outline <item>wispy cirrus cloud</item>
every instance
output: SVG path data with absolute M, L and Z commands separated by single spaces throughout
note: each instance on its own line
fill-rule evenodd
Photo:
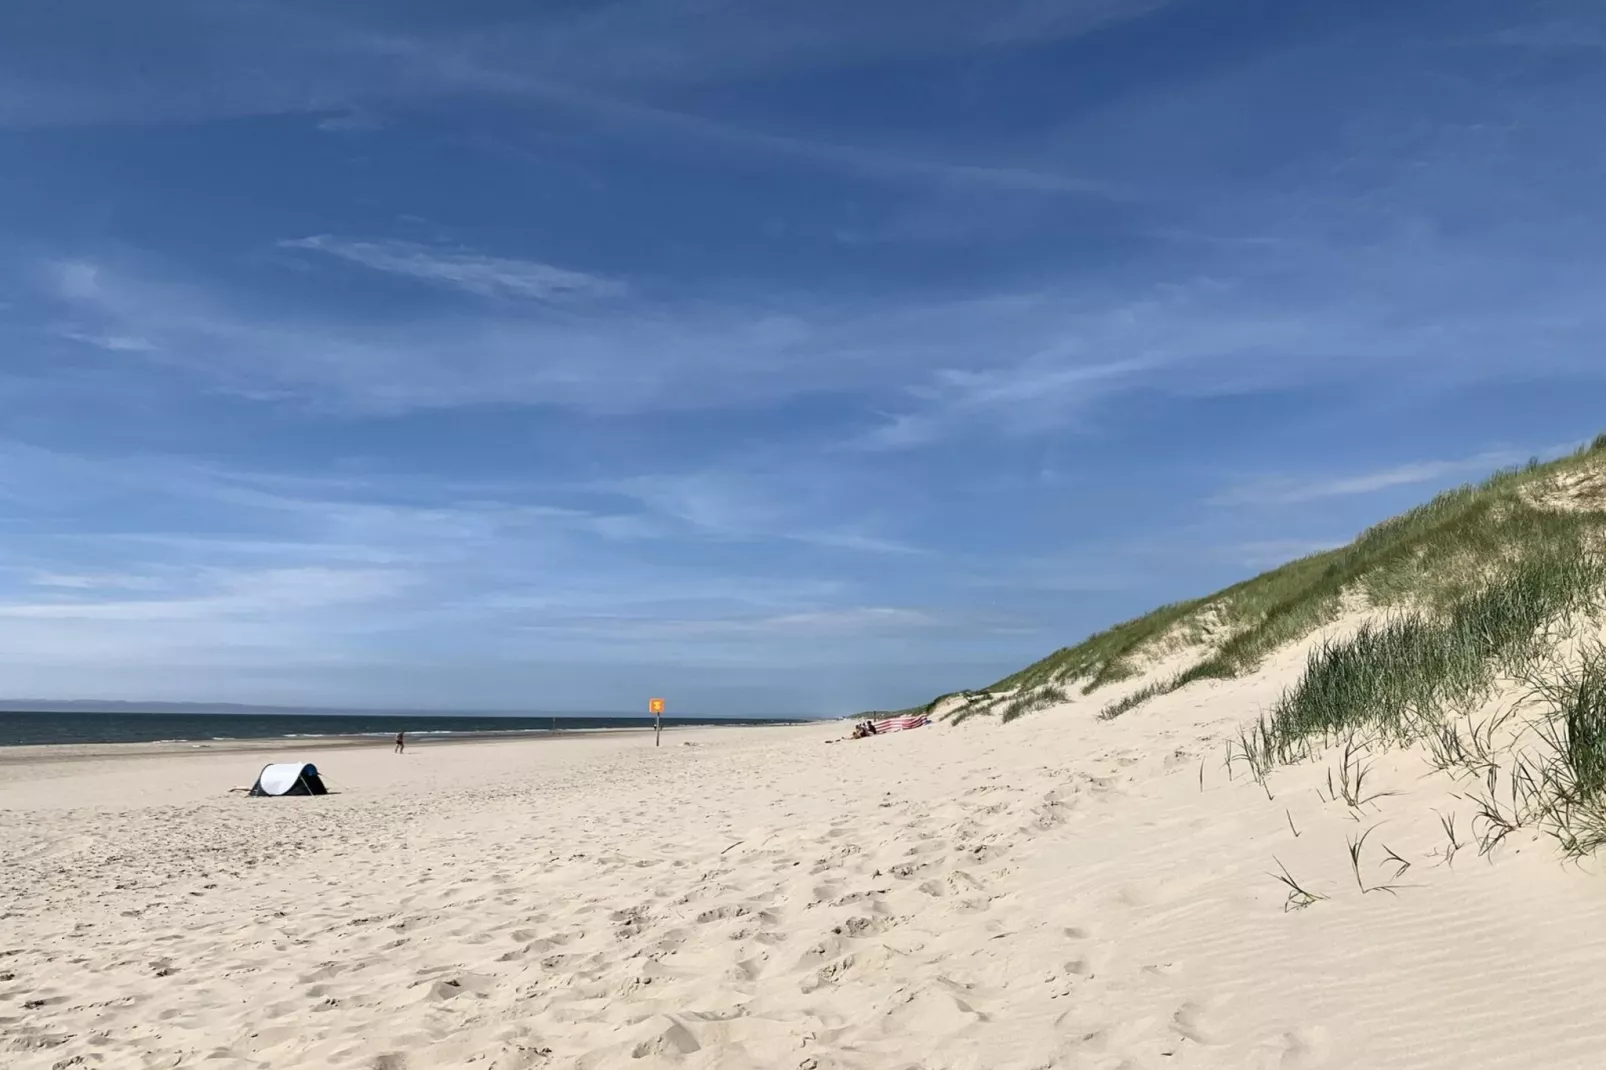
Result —
M 175 106 L 189 93 L 192 109 L 239 109 L 256 115 L 271 110 L 325 110 L 377 98 L 402 100 L 488 82 L 484 88 L 518 86 L 517 76 L 539 70 L 551 83 L 528 79 L 528 86 L 573 84 L 622 89 L 738 81 L 755 76 L 814 70 L 1072 39 L 1154 13 L 1173 0 L 1006 0 L 983 6 L 959 0 L 929 0 L 912 8 L 828 0 L 802 5 L 774 0 L 715 4 L 676 0 L 617 0 L 570 9 L 547 8 L 445 24 L 396 11 L 387 19 L 367 19 L 355 11 L 297 5 L 240 5 L 216 12 L 203 28 L 216 55 L 170 54 L 160 67 L 141 61 L 165 40 L 188 41 L 203 35 L 192 7 L 181 0 L 150 0 L 136 18 L 114 0 L 79 0 L 33 13 L 32 35 L 0 35 L 0 56 L 8 56 L 18 119 L 28 117 L 22 105 L 44 106 L 48 91 L 68 88 L 50 78 L 71 79 L 74 92 L 59 92 L 54 116 L 63 118 L 93 106 L 121 111 L 134 104 Z M 61 32 L 66 25 L 93 19 L 103 32 L 74 36 Z M 397 57 L 435 61 L 397 66 Z M 71 58 L 65 70 L 50 61 Z M 2 50 L 15 41 L 14 56 Z
M 526 626 L 533 631 L 595 634 L 626 641 L 675 638 L 757 641 L 787 639 L 895 637 L 941 629 L 960 630 L 967 626 L 963 618 L 943 618 L 924 610 L 893 606 L 850 605 L 793 612 L 771 613 L 741 613 L 711 617 L 680 617 L 659 615 L 566 615 Z
M 842 480 L 833 474 L 773 472 L 728 469 L 637 476 L 598 484 L 596 490 L 637 502 L 653 516 L 679 529 L 680 533 L 727 541 L 798 543 L 823 548 L 878 555 L 920 555 L 930 552 L 924 548 L 842 522 L 821 524 L 821 515 L 842 517 L 842 509 L 829 492 Z
M 994 369 L 942 369 L 932 374 L 929 382 L 908 391 L 916 406 L 892 416 L 862 439 L 860 444 L 871 449 L 904 449 L 925 446 L 937 440 L 971 433 L 978 421 L 989 427 L 1002 426 L 1008 433 L 1031 434 L 1050 424 L 1062 427 L 1071 414 L 1146 372 L 1153 372 L 1164 366 L 1164 361 L 1125 360 L 1103 363 L 1061 363 L 1036 357 L 1017 367 Z
M 1113 189 L 1060 169 L 998 162 L 936 159 L 915 149 L 892 150 L 879 143 L 852 144 L 766 131 L 711 117 L 640 102 L 661 86 L 718 83 L 876 60 L 941 55 L 964 49 L 1071 39 L 1153 12 L 1172 0 L 1019 0 L 982 7 L 960 1 L 921 5 L 916 17 L 891 5 L 884 11 L 850 3 L 717 5 L 651 0 L 595 6 L 578 13 L 537 13 L 444 34 L 394 21 L 377 26 L 347 14 L 256 5 L 228 10 L 211 21 L 204 64 L 141 56 L 145 44 L 196 37 L 194 12 L 177 0 L 153 3 L 128 27 L 117 5 L 90 1 L 96 15 L 60 15 L 67 26 L 93 19 L 104 30 L 67 53 L 48 47 L 57 26 L 44 17 L 44 39 L 9 51 L 0 20 L 0 126 L 167 121 L 285 113 L 320 115 L 323 129 L 354 129 L 366 122 L 376 101 L 404 107 L 467 93 L 570 113 L 617 132 L 652 135 L 753 154 L 803 160 L 823 168 L 883 179 L 1110 197 Z
M 667 308 L 638 303 L 627 317 L 612 313 L 558 319 L 493 314 L 466 316 L 423 310 L 375 325 L 305 307 L 271 314 L 254 311 L 234 295 L 200 283 L 114 269 L 96 260 L 75 259 L 48 263 L 40 276 L 69 319 L 68 331 L 83 338 L 138 337 L 149 344 L 132 353 L 168 370 L 188 373 L 209 386 L 255 398 L 297 399 L 315 406 L 378 414 L 482 404 L 531 404 L 596 411 L 635 412 L 653 408 L 718 408 L 759 398 L 785 397 L 821 384 L 824 368 L 855 374 L 844 352 L 811 366 L 801 361 L 812 345 L 835 350 L 822 328 L 799 318 L 715 307 Z M 435 261 L 395 263 L 374 258 L 390 267 L 495 292 L 554 293 L 555 282 L 541 271 L 485 269 L 484 263 L 445 265 Z M 856 374 L 881 374 L 884 369 L 861 368 Z
M 773 0 L 709 4 L 686 0 L 624 0 L 577 9 L 507 27 L 497 39 L 480 39 L 475 58 L 478 65 L 499 70 L 538 69 L 581 84 L 623 86 L 724 82 L 784 72 L 837 69 L 880 60 L 935 57 L 945 54 L 1069 40 L 1148 15 L 1168 5 L 1173 0 L 1005 0 L 981 6 L 957 0 L 928 0 L 912 10 L 896 4 L 865 5 L 846 0 L 824 0 L 802 5 Z
M 1373 250 L 1363 259 L 1374 280 L 1356 285 L 1356 267 L 1330 249 L 1301 263 L 1302 279 L 1285 299 L 1247 277 L 1201 276 L 1187 283 L 1135 284 L 1103 295 L 1079 292 L 1072 278 L 1024 292 L 861 305 L 850 298 L 782 297 L 761 305 L 738 300 L 674 302 L 626 292 L 619 307 L 564 303 L 565 316 L 458 315 L 422 308 L 379 323 L 343 317 L 310 305 L 257 312 L 242 294 L 214 284 L 164 278 L 159 270 L 128 271 L 95 259 L 57 260 L 42 273 L 57 328 L 87 338 L 140 339 L 127 353 L 240 395 L 364 413 L 393 413 L 483 404 L 519 404 L 605 413 L 756 408 L 811 394 L 850 396 L 877 425 L 863 429 L 862 445 L 904 449 L 981 433 L 1035 434 L 1054 430 L 1093 401 L 1141 387 L 1184 395 L 1242 392 L 1385 371 L 1399 383 L 1469 381 L 1508 374 L 1512 347 L 1528 344 L 1532 369 L 1600 377 L 1601 369 L 1583 343 L 1606 324 L 1606 316 L 1580 296 L 1596 284 L 1588 272 L 1563 278 L 1540 262 L 1461 261 L 1458 283 L 1467 294 L 1501 294 L 1447 317 L 1434 311 L 1444 299 L 1426 266 L 1435 256 L 1408 242 L 1393 260 Z M 578 278 L 565 285 L 532 265 L 462 252 L 459 261 L 416 260 L 374 242 L 374 251 L 345 250 L 422 281 L 494 293 L 551 294 L 594 292 Z
M 308 567 L 253 570 L 207 569 L 192 577 L 195 588 L 174 596 L 137 596 L 129 592 L 112 598 L 102 591 L 90 598 L 82 587 L 78 596 L 22 601 L 0 601 L 0 618 L 39 620 L 116 621 L 132 622 L 201 621 L 235 618 L 258 620 L 345 605 L 369 605 L 400 593 L 410 581 L 406 573 L 398 570 L 346 569 Z M 142 583 L 129 591 L 157 591 L 163 584 L 154 577 L 142 577 Z
M 622 282 L 531 260 L 492 256 L 470 250 L 439 248 L 406 241 L 366 241 L 319 235 L 279 242 L 281 248 L 316 252 L 382 273 L 491 298 L 524 299 L 547 302 L 583 300 L 619 296 L 628 291 Z
M 252 397 L 299 399 L 317 406 L 383 413 L 484 404 L 522 404 L 610 413 L 759 406 L 813 393 L 904 396 L 905 384 L 926 379 L 930 365 L 947 366 L 933 391 L 918 387 L 911 397 L 924 404 L 950 403 L 949 394 L 970 391 L 985 395 L 975 411 L 996 410 L 1021 393 L 989 370 L 1023 349 L 1040 355 L 1061 346 L 1063 332 L 1077 330 L 1076 318 L 1041 296 L 873 308 L 801 298 L 782 308 L 735 303 L 660 304 L 638 297 L 625 315 L 573 305 L 562 319 L 491 314 L 466 317 L 421 311 L 377 324 L 326 316 L 310 309 L 259 315 L 230 293 L 211 286 L 119 270 L 92 259 L 49 264 L 42 277 L 79 336 L 138 336 L 150 344 L 138 352 L 165 369 L 185 371 L 212 386 Z M 505 290 L 507 280 L 476 276 L 455 266 L 407 261 L 404 270 L 451 275 L 453 283 Z M 1066 384 L 1098 373 L 1076 367 L 1076 355 L 1064 350 L 1065 368 L 1033 366 L 1032 372 Z M 541 291 L 539 279 L 526 279 L 527 291 Z
M 904 541 L 848 530 L 816 530 L 784 533 L 781 537 L 819 547 L 865 553 L 903 556 L 931 554 L 930 549 Z
M 1328 539 L 1278 539 L 1252 540 L 1228 546 L 1223 549 L 1224 556 L 1245 567 L 1268 568 L 1346 545 L 1347 539 Z
M 873 449 L 908 449 L 985 432 L 1027 437 L 1073 426 L 1101 400 L 1139 387 L 1177 392 L 1248 391 L 1280 378 L 1297 380 L 1329 373 L 1338 354 L 1349 350 L 1355 337 L 1368 335 L 1367 319 L 1373 310 L 1307 309 L 1303 316 L 1269 310 L 1260 295 L 1228 278 L 1202 276 L 1187 283 L 1141 286 L 1094 300 L 1050 290 L 975 303 L 970 310 L 976 322 L 999 333 L 979 343 L 969 336 L 965 362 L 930 368 L 919 380 L 909 383 L 860 445 Z
M 1367 495 L 1391 489 L 1490 474 L 1500 468 L 1519 463 L 1536 454 L 1497 449 L 1459 460 L 1430 460 L 1414 461 L 1357 474 L 1311 478 L 1273 476 L 1256 479 L 1228 489 L 1210 499 L 1211 504 L 1268 506 L 1298 504 L 1323 499 Z M 1553 449 L 1543 452 L 1546 457 L 1563 451 Z
M 733 569 L 720 553 L 707 560 L 695 552 L 700 540 L 808 541 L 852 554 L 904 553 L 906 548 L 847 530 L 815 532 L 756 527 L 751 520 L 776 517 L 730 488 L 702 494 L 698 525 L 687 524 L 689 490 L 639 512 L 539 501 L 540 487 L 422 478 L 404 473 L 290 474 L 232 469 L 175 458 L 121 458 L 118 464 L 0 441 L 0 493 L 31 501 L 30 518 L 7 532 L 11 568 L 0 571 L 0 642 L 47 660 L 72 636 L 108 657 L 171 656 L 178 636 L 202 660 L 371 635 L 437 631 L 449 621 L 506 655 L 520 636 L 539 631 L 550 646 L 608 634 L 641 650 L 679 649 L 679 643 L 790 637 L 820 639 L 849 634 L 883 637 L 932 627 L 932 613 L 888 602 L 868 603 L 853 583 L 824 570 L 815 577 L 792 568 L 783 576 Z M 617 502 L 621 494 L 581 486 L 569 494 Z M 143 646 L 130 627 L 158 626 Z
M 157 347 L 154 343 L 142 337 L 127 335 L 87 333 L 70 329 L 63 329 L 56 332 L 62 338 L 111 352 L 120 353 L 148 353 L 154 351 Z
M 121 573 L 75 573 L 37 572 L 29 576 L 28 582 L 37 587 L 85 591 L 100 590 L 156 590 L 162 585 L 159 581 L 150 576 Z
M 385 125 L 384 119 L 369 109 L 360 105 L 354 105 L 343 111 L 328 115 L 317 122 L 317 129 L 331 133 L 366 133 L 382 129 Z
M 1546 18 L 1542 14 L 1538 21 L 1521 21 L 1468 43 L 1480 45 L 1494 44 L 1500 46 L 1551 53 L 1606 50 L 1606 20 L 1598 10 L 1586 12 L 1571 12 L 1563 16 Z

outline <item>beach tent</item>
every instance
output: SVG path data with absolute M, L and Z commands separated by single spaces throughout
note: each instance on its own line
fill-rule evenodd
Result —
M 279 763 L 264 766 L 249 793 L 252 796 L 316 795 L 326 794 L 327 790 L 316 767 L 305 763 Z

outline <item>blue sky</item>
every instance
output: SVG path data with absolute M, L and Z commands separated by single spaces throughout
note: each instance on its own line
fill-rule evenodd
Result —
M 683 711 L 790 714 L 900 705 L 989 680 L 1117 620 L 1334 543 L 1446 486 L 1589 437 L 1605 426 L 1606 226 L 1606 12 L 1596 3 L 1081 0 L 432 2 L 296 0 L 11 0 L 0 11 L 0 686 L 4 696 L 634 710 L 659 693 Z

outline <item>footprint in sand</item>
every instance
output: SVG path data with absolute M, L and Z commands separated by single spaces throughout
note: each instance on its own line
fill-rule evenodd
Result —
M 763 958 L 747 958 L 734 963 L 726 973 L 728 978 L 739 983 L 749 983 L 755 981 L 763 974 L 766 964 Z
M 1283 1034 L 1274 1049 L 1275 1055 L 1274 1065 L 1280 1070 L 1314 1070 L 1327 1064 L 1330 1056 L 1327 1031 L 1319 1028 L 1296 1030 Z
M 891 926 L 893 922 L 879 921 L 863 916 L 853 916 L 832 930 L 835 935 L 857 938 L 876 934 Z
M 1203 1045 L 1213 1045 L 1221 1043 L 1219 1036 L 1210 1020 L 1206 1009 L 1200 1004 L 1187 1002 L 1177 1009 L 1172 1016 L 1171 1027 L 1179 1036 Z
M 1064 972 L 1068 975 L 1080 978 L 1091 978 L 1097 971 L 1098 965 L 1094 956 L 1089 954 L 1066 961 L 1063 966 Z
M 683 1025 L 671 1020 L 669 1026 L 651 1037 L 636 1044 L 631 1052 L 632 1059 L 644 1059 L 650 1056 L 683 1056 L 692 1054 L 700 1050 L 701 1046 L 693 1034 Z
M 820 968 L 800 982 L 800 991 L 807 995 L 822 988 L 833 985 L 856 964 L 856 956 L 849 954 Z

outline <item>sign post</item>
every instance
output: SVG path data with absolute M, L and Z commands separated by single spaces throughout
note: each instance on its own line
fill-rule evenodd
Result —
M 655 730 L 655 747 L 661 745 L 660 739 L 661 735 L 661 717 L 665 708 L 665 702 L 663 698 L 654 697 L 649 700 L 649 711 L 654 716 Z

